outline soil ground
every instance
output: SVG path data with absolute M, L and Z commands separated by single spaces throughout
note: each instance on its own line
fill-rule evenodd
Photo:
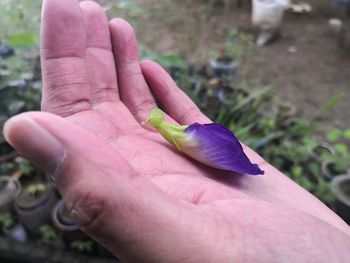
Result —
M 333 127 L 350 128 L 350 46 L 348 52 L 337 45 L 337 38 L 331 31 L 328 24 L 328 18 L 340 16 L 339 10 L 331 10 L 330 1 L 308 0 L 313 8 L 313 13 L 302 15 L 286 13 L 281 30 L 281 37 L 269 45 L 256 49 L 245 61 L 243 65 L 249 79 L 254 82 L 265 85 L 270 85 L 277 96 L 296 105 L 301 113 L 306 116 L 311 116 L 317 113 L 324 103 L 339 91 L 344 94 L 342 98 L 336 105 L 323 119 L 319 120 L 320 124 L 327 130 Z M 139 41 L 159 52 L 171 51 L 180 53 L 188 59 L 199 61 L 207 59 L 203 55 L 216 48 L 224 39 L 224 32 L 231 28 L 239 28 L 245 31 L 252 31 L 250 20 L 251 9 L 250 1 L 245 1 L 240 9 L 233 6 L 212 6 L 203 0 L 182 1 L 170 0 L 134 0 L 142 10 L 133 24 L 135 26 Z M 350 25 L 350 17 L 345 21 Z M 295 52 L 289 52 L 292 46 Z

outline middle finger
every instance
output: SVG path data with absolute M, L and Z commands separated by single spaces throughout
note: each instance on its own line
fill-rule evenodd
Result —
M 88 77 L 90 86 L 91 100 L 93 105 L 99 104 L 105 102 L 114 102 L 120 99 L 119 98 L 117 87 L 117 78 L 110 37 L 109 24 L 105 13 L 97 3 L 90 1 L 81 2 L 80 4 L 85 20 L 86 42 L 86 59 L 88 71 Z

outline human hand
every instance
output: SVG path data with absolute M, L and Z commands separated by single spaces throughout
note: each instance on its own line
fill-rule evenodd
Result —
M 14 117 L 6 123 L 4 132 L 8 141 L 26 157 L 49 174 L 56 176 L 56 181 L 73 216 L 85 232 L 104 245 L 125 262 L 345 262 L 349 257 L 350 231 L 348 226 L 323 204 L 267 163 L 257 154 L 248 148 L 244 148 L 251 161 L 258 164 L 266 173 L 262 176 L 234 175 L 206 167 L 180 154 L 157 134 L 139 124 L 145 120 L 149 110 L 156 107 L 157 100 L 167 114 L 167 120 L 181 124 L 197 122 L 206 123 L 210 122 L 175 84 L 161 67 L 150 61 L 138 62 L 137 43 L 132 28 L 123 20 L 115 19 L 108 23 L 105 14 L 95 2 L 84 2 L 79 5 L 75 0 L 45 0 L 43 5 L 41 52 L 43 76 L 43 91 L 42 110 L 50 113 L 30 112 Z

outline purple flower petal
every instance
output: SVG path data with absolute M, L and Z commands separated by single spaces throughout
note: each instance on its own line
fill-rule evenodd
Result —
M 190 136 L 190 138 L 196 141 L 202 156 L 197 159 L 210 166 L 224 170 L 231 171 L 243 174 L 250 174 L 252 175 L 265 174 L 257 165 L 250 162 L 250 161 L 244 152 L 240 143 L 233 133 L 226 128 L 218 124 L 213 123 L 211 124 L 202 124 L 194 123 L 185 129 L 185 133 Z

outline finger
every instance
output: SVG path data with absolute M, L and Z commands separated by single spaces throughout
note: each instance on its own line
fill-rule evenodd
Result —
M 152 95 L 142 74 L 138 58 L 137 41 L 132 27 L 125 21 L 121 19 L 113 19 L 110 23 L 111 36 L 118 78 L 118 86 L 121 99 L 138 121 L 140 122 L 144 121 L 147 117 L 148 112 L 152 109 L 157 107 L 156 103 Z
M 58 1 L 44 0 L 43 4 L 41 37 L 41 48 L 42 70 L 43 83 L 42 110 L 47 111 L 63 116 L 68 116 L 81 111 L 87 110 L 91 108 L 90 99 L 90 95 L 85 58 L 85 32 L 82 13 L 78 3 L 74 0 L 64 0 Z
M 103 102 L 109 102 L 118 100 L 117 85 L 117 78 L 110 37 L 109 24 L 105 13 L 101 7 L 96 3 L 92 1 L 85 1 L 80 3 L 81 8 L 85 19 L 86 43 L 86 60 L 88 73 L 88 77 L 90 85 L 91 99 L 93 104 L 97 104 Z
M 211 122 L 199 109 L 195 104 L 182 90 L 178 88 L 176 84 L 165 70 L 159 65 L 152 61 L 146 60 L 141 62 L 141 66 L 143 74 L 152 92 L 157 100 L 162 106 L 169 115 L 180 124 L 191 124 L 195 122 L 204 123 Z
M 142 260 L 149 262 L 165 262 L 167 261 L 147 260 L 147 257 L 156 254 L 156 249 L 169 249 L 161 242 L 170 243 L 170 247 L 178 247 L 183 240 L 184 236 L 177 240 L 178 244 L 171 244 L 174 240 L 175 230 L 182 209 L 177 202 L 161 191 L 143 177 L 137 176 L 126 160 L 119 153 L 114 151 L 98 137 L 93 135 L 62 118 L 48 113 L 35 113 L 31 112 L 19 115 L 9 120 L 5 125 L 4 131 L 6 139 L 27 158 L 46 172 L 57 176 L 56 181 L 74 218 L 82 228 L 86 232 L 98 241 L 110 248 L 117 256 L 131 263 L 130 257 L 143 258 L 145 251 L 138 251 L 137 247 L 144 248 L 150 248 L 150 239 L 154 250 Z M 169 236 L 162 240 L 159 235 Z M 131 262 L 140 262 L 135 260 Z

